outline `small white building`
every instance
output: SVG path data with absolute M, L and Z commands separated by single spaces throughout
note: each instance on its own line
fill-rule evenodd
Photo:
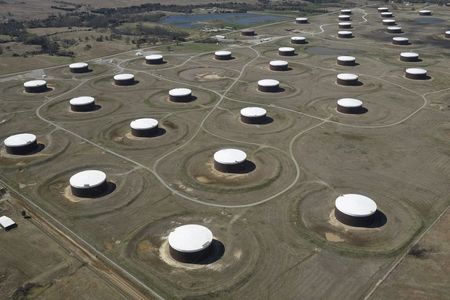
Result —
M 0 226 L 6 231 L 7 231 L 15 227 L 17 227 L 17 224 L 10 218 L 6 216 L 1 216 L 0 219 Z

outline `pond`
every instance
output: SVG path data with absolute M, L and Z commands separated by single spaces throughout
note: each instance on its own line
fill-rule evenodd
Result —
M 222 24 L 231 26 L 235 25 L 240 26 L 250 26 L 287 20 L 287 17 L 275 15 L 271 15 L 251 13 L 212 13 L 210 14 L 195 14 L 173 15 L 162 18 L 161 23 L 173 25 L 185 28 L 195 28 L 207 26 L 213 26 L 216 24 Z

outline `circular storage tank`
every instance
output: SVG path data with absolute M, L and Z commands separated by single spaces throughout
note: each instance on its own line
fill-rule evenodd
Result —
M 95 99 L 94 97 L 86 96 L 82 96 L 80 97 L 73 98 L 69 101 L 71 109 L 71 110 L 75 112 L 87 112 L 95 110 Z
M 429 10 L 420 10 L 419 13 L 419 15 L 424 16 L 428 16 L 432 15 L 432 12 Z
M 145 56 L 146 63 L 152 65 L 156 65 L 163 64 L 164 62 L 163 56 L 159 54 L 153 54 L 151 55 Z
M 296 23 L 299 24 L 304 24 L 308 23 L 308 18 L 304 17 L 297 17 L 295 20 Z
M 450 31 L 446 31 L 445 33 L 445 37 L 448 38 L 450 38 Z
M 272 62 L 271 60 L 269 64 L 270 70 L 277 71 L 286 71 L 289 69 L 287 61 L 279 60 L 273 60 Z
M 267 112 L 265 109 L 258 107 L 247 107 L 240 110 L 240 116 L 241 120 L 243 123 L 252 124 L 263 124 L 266 120 L 266 116 Z
M 339 15 L 338 18 L 339 21 L 349 21 L 351 20 L 351 16 L 349 15 Z
M 392 42 L 395 45 L 408 45 L 409 43 L 409 39 L 405 37 L 393 37 Z
M 381 16 L 384 18 L 391 18 L 393 17 L 393 13 L 391 12 L 381 12 Z
M 409 68 L 405 70 L 405 77 L 410 79 L 421 80 L 426 79 L 428 78 L 427 74 L 427 70 L 420 68 Z
M 363 110 L 363 103 L 361 100 L 350 98 L 342 98 L 337 101 L 337 111 L 342 113 L 349 114 L 358 114 L 362 112 Z
M 244 36 L 255 36 L 256 34 L 255 30 L 251 29 L 245 29 L 241 31 L 241 35 Z
M 358 75 L 353 74 L 349 73 L 342 73 L 337 75 L 337 83 L 340 85 L 351 86 L 358 85 L 359 81 L 359 79 Z
M 335 203 L 335 216 L 337 220 L 344 224 L 351 226 L 355 226 L 359 227 L 364 226 L 368 226 L 373 223 L 376 214 L 377 208 L 375 201 L 365 196 L 357 194 L 345 194 L 336 198 Z
M 338 31 L 338 37 L 341 38 L 352 38 L 353 36 L 353 35 L 352 31 Z
M 190 224 L 177 227 L 168 235 L 169 250 L 171 255 L 175 260 L 185 263 L 193 263 L 198 262 L 207 257 L 210 253 L 213 240 L 213 234 L 207 227 L 195 224 Z
M 399 26 L 388 26 L 387 28 L 387 32 L 390 33 L 402 33 L 402 28 Z
M 222 50 L 220 51 L 216 51 L 214 55 L 215 55 L 215 59 L 220 60 L 230 60 L 232 57 L 232 53 L 230 51 Z
M 419 61 L 419 54 L 414 52 L 401 52 L 400 55 L 400 59 L 401 61 L 410 62 L 415 62 Z
M 291 37 L 291 39 L 290 39 L 292 44 L 306 44 L 306 39 L 305 37 L 297 36 L 293 36 L 295 37 Z
M 169 99 L 174 102 L 188 102 L 192 100 L 192 92 L 190 89 L 186 88 L 174 88 L 176 89 L 171 89 L 169 92 Z
M 45 92 L 48 90 L 47 86 L 47 82 L 44 80 L 32 80 L 24 83 L 24 88 L 26 92 L 31 93 L 38 93 Z
M 84 73 L 89 72 L 89 66 L 87 63 L 83 62 L 79 62 L 77 63 L 73 63 L 69 65 L 69 68 L 72 73 Z
M 240 173 L 245 171 L 245 164 L 247 157 L 246 153 L 244 151 L 237 149 L 228 148 L 224 149 L 218 151 L 214 153 L 214 165 L 215 169 L 221 172 L 228 173 Z
M 4 140 L 4 143 L 7 153 L 15 155 L 24 155 L 29 154 L 36 150 L 38 145 L 37 144 L 37 139 L 34 134 L 26 133 L 20 133 L 22 134 L 17 134 L 10 136 Z
M 295 48 L 289 47 L 280 47 L 278 50 L 278 54 L 282 56 L 291 56 L 295 55 Z
M 135 84 L 135 79 L 133 74 L 118 74 L 113 77 L 115 84 L 119 86 L 127 86 Z
M 382 21 L 383 25 L 390 26 L 396 25 L 396 20 L 394 19 L 383 19 Z
M 350 9 L 341 9 L 340 12 L 342 15 L 350 15 L 352 14 L 352 10 Z
M 384 12 L 388 12 L 389 10 L 389 8 L 385 7 L 379 7 L 378 10 L 378 12 L 381 12 L 379 13 Z
M 262 92 L 275 92 L 279 91 L 279 81 L 272 79 L 263 79 L 258 81 L 258 90 Z
M 76 173 L 70 179 L 70 183 L 72 194 L 78 197 L 84 197 L 91 198 L 99 196 L 107 192 L 108 186 L 106 179 L 106 175 L 104 172 L 97 170 L 87 170 Z
M 339 29 L 351 29 L 352 27 L 352 23 L 350 22 L 339 22 L 338 25 Z
M 337 63 L 338 65 L 347 66 L 354 66 L 356 63 L 356 58 L 352 56 L 338 56 L 337 59 Z
M 158 122 L 156 119 L 150 118 L 142 118 L 134 120 L 130 123 L 130 125 L 131 131 L 133 136 L 140 137 L 152 137 L 157 135 L 158 133 Z

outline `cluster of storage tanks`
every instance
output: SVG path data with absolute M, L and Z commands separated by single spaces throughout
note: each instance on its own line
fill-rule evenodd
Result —
M 201 261 L 210 254 L 214 239 L 211 230 L 204 226 L 195 224 L 189 224 L 177 227 L 169 233 L 168 240 L 170 253 L 173 258 L 181 262 L 190 263 Z M 339 222 L 351 226 L 368 226 L 373 223 L 376 216 L 377 208 L 375 201 L 365 196 L 357 194 L 345 194 L 335 198 L 334 215 Z M 77 197 L 94 198 L 102 196 L 108 193 L 108 182 L 106 173 L 100 170 L 84 170 L 74 174 L 69 178 L 69 183 L 72 194 Z M 245 173 L 247 169 L 247 154 L 242 149 L 228 148 L 216 150 L 212 158 L 214 169 L 218 172 L 225 173 Z M 4 141 L 6 152 L 12 155 L 28 155 L 36 152 L 39 148 L 37 138 L 34 134 L 26 133 L 21 133 L 7 137 Z M 158 135 L 159 125 L 158 120 L 151 118 L 141 118 L 130 121 L 131 134 L 136 137 L 152 137 Z M 266 109 L 259 107 L 245 107 L 240 110 L 240 119 L 242 123 L 253 125 L 258 124 L 265 124 L 268 118 Z M 353 98 L 342 98 L 336 101 L 336 110 L 341 113 L 348 114 L 358 114 L 364 111 L 362 100 Z M 82 96 L 70 99 L 70 109 L 74 112 L 87 112 L 95 110 L 96 106 L 95 98 L 90 96 Z M 402 29 L 393 18 L 394 14 L 385 7 L 379 7 L 378 9 L 388 33 L 402 33 Z M 168 93 L 168 100 L 175 102 L 187 102 L 193 99 L 192 90 L 185 88 L 173 88 Z M 257 84 L 258 92 L 271 93 L 280 91 L 280 81 L 273 79 L 260 79 Z M 24 83 L 24 90 L 28 93 L 40 93 L 49 90 L 46 80 L 32 80 Z M 360 84 L 358 75 L 350 73 L 339 73 L 336 77 L 336 84 L 344 86 L 352 86 Z M 137 83 L 133 74 L 124 73 L 113 76 L 113 83 L 118 86 L 129 86 Z M 348 9 L 342 9 L 338 18 L 338 29 L 352 29 L 351 19 L 352 11 Z M 426 69 L 408 67 L 405 71 L 405 77 L 411 79 L 424 79 L 428 78 Z M 271 60 L 268 68 L 273 71 L 289 71 L 289 63 L 284 60 Z M 69 70 L 73 73 L 86 73 L 91 71 L 87 62 L 69 64 Z M 399 58 L 401 62 L 411 63 L 420 61 L 419 54 L 414 52 L 401 52 Z M 353 66 L 357 65 L 355 56 L 337 56 L 336 64 L 342 66 Z M 157 65 L 166 63 L 163 56 L 159 54 L 145 55 L 145 62 L 150 65 Z M 224 61 L 233 59 L 231 51 L 224 50 L 214 52 L 214 59 Z M 279 47 L 278 52 L 279 56 L 296 56 L 295 48 L 291 47 Z M 393 45 L 409 45 L 409 39 L 400 35 L 392 38 Z M 307 44 L 306 38 L 301 36 L 295 36 L 290 38 L 291 44 Z M 353 38 L 352 30 L 339 30 L 337 36 L 341 38 Z M 252 29 L 246 29 L 241 31 L 242 36 L 255 36 L 256 32 Z M 299 17 L 294 20 L 298 24 L 308 24 L 308 18 Z M 418 15 L 427 16 L 432 14 L 430 10 L 420 10 Z M 445 31 L 445 37 L 450 39 L 450 31 Z

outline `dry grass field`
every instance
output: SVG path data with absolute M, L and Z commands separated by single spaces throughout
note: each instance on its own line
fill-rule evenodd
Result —
M 256 27 L 257 37 L 242 37 L 238 31 L 229 33 L 225 42 L 216 44 L 186 43 L 170 46 L 155 46 L 141 50 L 144 54 L 164 54 L 165 64 L 149 65 L 135 50 L 88 61 L 92 72 L 74 75 L 66 65 L 32 70 L 0 76 L 0 139 L 19 132 L 33 132 L 44 149 L 31 155 L 19 156 L 7 154 L 3 145 L 0 150 L 0 182 L 35 215 L 28 223 L 16 212 L 4 211 L 20 222 L 17 229 L 0 233 L 0 252 L 10 253 L 1 257 L 0 273 L 21 275 L 0 278 L 0 291 L 5 299 L 26 282 L 34 282 L 27 292 L 43 299 L 114 299 L 143 297 L 155 299 L 447 299 L 450 292 L 448 278 L 448 240 L 450 173 L 450 40 L 443 35 L 450 26 L 450 11 L 432 5 L 433 17 L 423 17 L 411 10 L 393 10 L 396 20 L 412 43 L 405 46 L 393 45 L 375 5 L 353 8 L 352 21 L 354 39 L 337 38 L 337 12 L 309 17 L 309 24 L 296 24 L 292 20 Z M 169 252 L 167 235 L 178 225 L 195 223 L 207 226 L 224 248 L 224 254 L 204 264 L 185 264 L 174 260 Z M 370 227 L 356 228 L 340 223 L 333 215 L 335 197 L 345 193 L 365 194 L 375 200 L 385 221 Z M 85 168 L 103 170 L 116 188 L 110 193 L 93 199 L 75 197 L 70 191 L 69 177 Z M 225 147 L 244 149 L 255 169 L 245 174 L 224 174 L 214 169 L 212 158 L 215 151 Z M 152 138 L 137 138 L 130 133 L 129 121 L 145 117 L 157 118 L 162 134 Z M 265 107 L 271 121 L 261 125 L 249 125 L 240 121 L 239 110 L 247 106 Z M 345 97 L 361 99 L 366 110 L 361 114 L 343 114 L 336 111 L 336 100 Z M 95 111 L 83 113 L 70 111 L 70 98 L 89 95 L 95 97 L 98 106 Z M 168 90 L 178 87 L 191 88 L 195 99 L 186 103 L 176 103 L 168 100 Z M 23 91 L 23 82 L 44 76 L 50 89 L 43 93 L 31 94 Z M 37 249 L 35 259 L 30 259 L 29 247 L 21 248 L 25 236 L 37 238 L 36 249 L 48 240 L 46 251 L 55 254 L 49 257 Z M 279 79 L 281 89 L 275 93 L 258 92 L 257 81 L 265 78 Z M 353 73 L 359 76 L 359 86 L 343 86 L 336 83 L 337 73 Z M 138 83 L 130 86 L 115 86 L 112 76 L 120 73 L 133 73 Z M 403 75 L 408 67 L 426 68 L 429 76 L 426 80 L 411 80 Z M 276 58 L 289 61 L 289 71 L 272 71 L 267 64 Z M 419 62 L 403 62 L 398 58 L 401 51 L 413 51 L 421 54 Z M 337 55 L 356 56 L 357 66 L 336 65 Z M 234 59 L 227 61 L 214 60 L 214 50 L 231 50 Z M 282 46 L 295 47 L 296 56 L 279 56 L 277 49 Z M 308 44 L 292 45 L 291 36 L 306 36 Z M 53 240 L 43 234 L 51 226 L 61 231 Z M 78 282 L 80 276 L 96 288 L 82 290 L 88 283 Z M 34 219 L 48 221 L 48 225 L 34 224 Z M 24 268 L 35 268 L 33 272 L 21 273 Z M 67 257 L 74 248 L 78 256 Z M 57 289 L 63 281 L 65 289 Z

